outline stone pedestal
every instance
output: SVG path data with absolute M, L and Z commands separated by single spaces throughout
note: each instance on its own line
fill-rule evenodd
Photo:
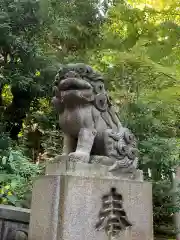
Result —
M 136 178 L 132 180 L 128 174 L 118 177 L 108 173 L 108 168 L 97 164 L 68 163 L 68 158 L 60 156 L 53 162 L 48 164 L 46 170 L 46 176 L 41 177 L 35 181 L 33 192 L 32 200 L 30 224 L 29 235 L 29 240 L 108 240 L 112 239 L 117 240 L 153 240 L 152 217 L 152 194 L 151 183 L 143 182 L 141 171 L 137 171 Z M 118 193 L 122 195 L 123 199 L 123 207 L 132 226 L 126 230 L 121 232 L 117 237 L 108 237 L 103 229 L 98 231 L 94 228 L 99 219 L 98 216 L 102 206 L 102 197 L 110 192 L 110 188 L 115 188 Z

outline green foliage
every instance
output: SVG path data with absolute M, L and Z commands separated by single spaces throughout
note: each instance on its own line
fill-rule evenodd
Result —
M 145 179 L 153 183 L 153 212 L 154 228 L 156 232 L 160 227 L 164 227 L 166 230 L 168 226 L 173 230 L 173 216 L 175 208 L 173 203 L 172 186 L 172 177 L 176 168 L 179 164 L 179 151 L 180 147 L 179 142 L 176 136 L 169 131 L 169 125 L 168 121 L 162 121 L 158 112 L 163 113 L 163 107 L 161 110 L 159 106 L 155 106 L 151 103 L 152 104 L 143 103 L 137 102 L 139 103 L 130 103 L 122 108 L 120 112 L 120 116 L 122 120 L 127 126 L 133 130 L 138 139 L 139 143 L 139 148 L 140 152 L 139 157 L 139 168 L 143 170 Z
M 62 144 L 60 131 L 57 128 L 57 117 L 52 110 L 51 101 L 52 83 L 59 64 L 57 58 L 61 62 L 81 60 L 86 58 L 85 53 L 89 48 L 93 48 L 97 43 L 99 39 L 100 27 L 104 18 L 99 12 L 98 1 L 73 1 L 70 5 L 68 1 L 59 2 L 48 0 L 44 1 L 28 0 L 20 0 L 16 1 L 12 0 L 1 0 L 0 37 L 0 100 L 1 115 L 0 122 L 0 170 L 1 184 L 10 185 L 10 190 L 15 191 L 19 200 L 23 197 L 26 189 L 30 189 L 32 178 L 40 172 L 38 162 L 44 160 L 44 156 L 51 158 L 56 154 L 60 153 Z M 102 1 L 101 8 L 106 12 L 105 5 Z M 11 141 L 18 140 L 18 142 Z
M 1 0 L 0 4 L 1 8 L 1 17 L 0 32 L 5 34 L 1 34 L 0 41 L 1 50 L 0 53 L 2 57 L 1 60 L 1 71 L 3 82 L 3 84 L 10 84 L 12 88 L 12 86 L 27 92 L 31 89 L 32 98 L 37 95 L 39 91 L 48 90 L 49 84 L 46 89 L 42 89 L 44 84 L 45 86 L 46 78 L 47 77 L 52 76 L 50 73 L 55 72 L 54 67 L 50 67 L 52 63 L 50 59 L 48 59 L 42 51 L 38 38 L 42 32 L 43 27 L 43 23 L 39 13 L 39 2 L 35 0 L 18 1 L 10 0 Z M 36 75 L 37 70 L 41 72 L 40 76 Z M 46 75 L 47 71 L 48 72 L 47 76 Z
M 61 54 L 71 52 L 71 53 L 76 52 L 80 53 L 81 50 L 84 50 L 93 46 L 97 43 L 99 32 L 99 28 L 104 20 L 104 16 L 102 14 L 102 10 L 104 14 L 107 9 L 107 1 L 101 1 L 101 3 L 97 0 L 88 0 L 90 1 L 76 0 L 71 2 L 62 0 L 61 2 L 49 0 L 44 1 L 40 1 L 42 17 L 46 23 L 46 27 L 50 28 L 48 39 L 53 42 L 55 46 L 59 47 Z
M 10 191 L 15 193 L 17 197 L 17 200 L 21 200 L 26 192 L 30 190 L 31 190 L 33 178 L 40 174 L 42 170 L 41 167 L 30 162 L 28 158 L 24 156 L 22 152 L 19 150 L 14 150 L 10 148 L 6 150 L 3 155 L 0 155 L 0 186 L 4 186 L 8 184 L 10 188 Z
M 9 190 L 10 186 L 1 186 L 0 191 L 0 204 L 9 204 L 16 205 L 16 204 L 18 200 L 14 193 L 13 193 Z

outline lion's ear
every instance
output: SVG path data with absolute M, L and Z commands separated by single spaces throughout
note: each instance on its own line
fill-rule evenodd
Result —
M 106 94 L 102 93 L 100 93 L 96 95 L 95 98 L 95 103 L 94 101 L 95 106 L 98 110 L 102 112 L 107 111 L 108 106 L 107 102 L 107 98 Z

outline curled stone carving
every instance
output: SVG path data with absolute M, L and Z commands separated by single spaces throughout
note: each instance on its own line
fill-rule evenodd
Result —
M 71 64 L 63 65 L 59 70 L 55 78 L 54 87 L 54 96 L 52 101 L 59 114 L 59 120 L 60 126 L 64 134 L 64 141 L 63 154 L 69 155 L 71 160 L 78 161 L 91 162 L 91 156 L 95 155 L 100 156 L 109 157 L 111 164 L 109 171 L 115 171 L 119 169 L 136 168 L 137 164 L 137 154 L 136 139 L 129 129 L 123 127 L 113 107 L 104 85 L 104 80 L 101 74 L 95 71 L 89 66 L 82 63 L 77 64 Z
M 9 240 L 28 240 L 28 234 L 26 230 L 13 230 L 9 232 L 8 235 L 6 239 Z
M 115 188 L 112 188 L 109 194 L 103 196 L 102 199 L 102 208 L 99 213 L 99 220 L 95 226 L 97 230 L 102 230 L 103 228 L 106 232 L 108 236 L 113 236 L 118 235 L 121 231 L 126 229 L 127 228 L 132 226 L 132 225 L 128 219 L 124 209 L 122 205 L 123 203 L 122 195 L 117 193 Z

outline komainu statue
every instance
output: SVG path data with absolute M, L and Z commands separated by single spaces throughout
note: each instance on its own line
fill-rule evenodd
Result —
M 95 155 L 98 156 L 105 156 L 103 158 L 109 159 L 110 171 L 122 168 L 136 168 L 137 162 L 137 150 L 135 137 L 128 129 L 123 127 L 117 115 L 114 110 L 105 88 L 104 85 L 104 79 L 98 72 L 94 71 L 91 67 L 81 63 L 76 64 L 68 64 L 61 67 L 56 76 L 55 81 L 53 103 L 59 114 L 60 127 L 64 133 L 64 141 L 63 154 L 70 156 L 70 159 L 74 159 L 78 161 L 91 162 L 91 156 Z

